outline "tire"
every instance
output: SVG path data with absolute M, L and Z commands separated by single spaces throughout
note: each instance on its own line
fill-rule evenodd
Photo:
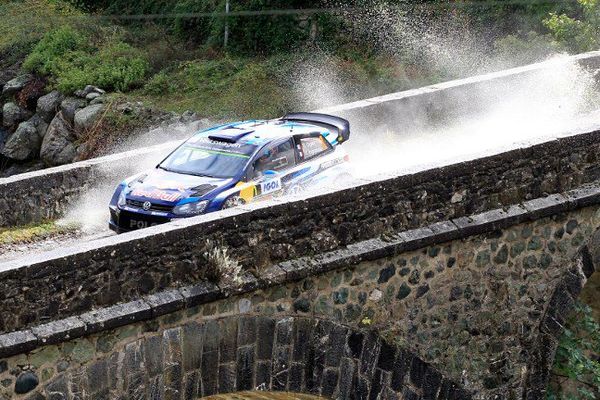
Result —
M 231 208 L 242 205 L 246 203 L 242 198 L 236 195 L 235 195 L 228 197 L 223 203 L 221 209 L 226 209 Z

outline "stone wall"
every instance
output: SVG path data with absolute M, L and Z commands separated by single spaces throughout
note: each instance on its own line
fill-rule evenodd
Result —
M 261 374 L 270 374 L 269 388 L 328 394 L 347 386 L 341 378 L 352 375 L 333 368 L 316 368 L 310 361 L 293 359 L 287 364 L 257 356 L 261 344 L 245 336 L 279 343 L 280 326 L 296 326 L 283 332 L 299 332 L 303 323 L 313 339 L 317 332 L 332 332 L 311 340 L 295 341 L 270 354 L 289 358 L 298 343 L 304 343 L 311 360 L 319 360 L 311 345 L 330 355 L 339 344 L 334 332 L 341 329 L 344 347 L 351 348 L 350 339 L 357 332 L 363 332 L 361 354 L 339 364 L 358 372 L 352 392 L 373 393 L 394 382 L 395 371 L 390 363 L 410 359 L 410 370 L 400 391 L 406 391 L 403 398 L 413 398 L 410 391 L 427 398 L 447 399 L 439 373 L 449 382 L 457 382 L 454 389 L 472 391 L 474 399 L 521 398 L 541 400 L 563 321 L 584 283 L 600 265 L 600 235 L 595 230 L 600 224 L 600 189 L 570 192 L 567 197 L 536 198 L 520 207 L 492 211 L 359 243 L 318 256 L 283 262 L 262 271 L 259 279 L 246 278 L 240 287 L 202 283 L 144 296 L 131 302 L 95 310 L 19 332 L 0 335 L 0 372 L 0 382 L 5 382 L 7 397 L 11 394 L 18 377 L 35 375 L 44 391 L 81 390 L 83 398 L 104 395 L 110 378 L 117 382 L 114 391 L 147 390 L 153 385 L 184 388 L 218 388 L 222 379 L 228 392 L 262 384 Z M 205 364 L 193 354 L 204 354 L 204 348 L 185 348 L 185 334 L 204 334 L 203 346 L 219 346 L 212 358 L 224 348 L 237 349 L 234 358 L 228 350 L 225 363 L 209 357 Z M 170 351 L 174 348 L 146 351 L 147 343 L 182 343 L 184 373 Z M 149 354 L 164 354 L 163 364 L 156 364 L 154 376 L 135 366 L 155 362 L 144 358 Z M 90 387 L 89 380 L 105 368 L 118 374 Z M 320 386 L 316 390 L 308 378 L 317 371 Z M 379 371 L 361 366 L 378 358 Z M 187 358 L 199 366 L 199 370 L 185 368 Z M 240 375 L 243 363 L 253 366 Z M 468 395 L 461 391 L 454 398 L 465 399 Z M 259 333 L 260 324 L 272 326 Z M 370 361 L 363 359 L 366 353 L 374 356 Z M 238 338 L 233 346 L 226 338 Z
M 597 159 L 600 152 L 600 132 L 591 132 L 477 160 L 403 176 L 392 177 L 336 192 L 289 202 L 260 203 L 176 222 L 48 253 L 35 257 L 28 257 L 0 264 L 0 295 L 4 305 L 0 318 L 0 330 L 5 332 L 29 326 L 52 317 L 65 317 L 94 307 L 131 299 L 166 288 L 196 282 L 201 275 L 206 261 L 200 256 L 207 239 L 230 248 L 233 256 L 247 268 L 257 270 L 278 262 L 328 251 L 364 240 L 437 222 L 461 217 L 539 197 L 546 193 L 562 192 L 598 179 L 600 172 Z M 21 290 L 24 271 L 29 292 Z
M 80 195 L 103 182 L 112 181 L 115 187 L 121 179 L 137 171 L 150 160 L 154 163 L 163 154 L 173 149 L 179 142 L 171 142 L 163 144 L 71 164 L 27 173 L 5 178 L 0 178 L 0 228 L 40 222 L 46 220 L 59 218 Z
M 335 322 L 303 317 L 275 317 L 247 315 L 215 318 L 195 314 L 190 317 L 178 315 L 155 321 L 151 324 L 137 324 L 100 335 L 95 335 L 58 345 L 47 346 L 21 359 L 9 359 L 2 377 L 10 389 L 0 389 L 0 398 L 23 398 L 15 395 L 27 391 L 28 399 L 117 399 L 194 399 L 204 396 L 252 389 L 316 394 L 328 398 L 345 399 L 381 396 L 387 399 L 415 399 L 422 393 L 424 399 L 467 400 L 471 395 L 412 353 L 384 340 L 373 330 L 350 328 Z
M 466 117 L 471 117 L 482 111 L 481 106 L 490 104 L 493 99 L 501 99 L 507 96 L 525 79 L 545 69 L 552 68 L 561 63 L 574 63 L 590 69 L 600 68 L 600 52 L 592 52 L 572 57 L 567 57 L 552 64 L 537 64 L 439 84 L 417 89 L 387 95 L 316 111 L 344 116 L 350 119 L 355 132 L 369 132 L 376 127 L 388 127 L 393 130 L 400 128 L 403 132 L 422 129 L 417 123 L 440 124 Z M 99 175 L 89 173 L 88 163 L 75 163 L 64 169 L 49 169 L 34 175 L 24 174 L 7 179 L 0 179 L 0 227 L 40 222 L 44 218 L 59 218 L 75 195 L 90 186 L 94 186 Z M 112 158 L 102 158 L 92 161 L 95 171 L 103 171 L 103 176 L 116 182 L 141 169 L 124 169 L 114 168 Z M 139 150 L 148 155 L 153 154 L 151 149 Z M 119 159 L 128 155 L 115 155 Z M 156 155 L 154 161 L 160 157 Z

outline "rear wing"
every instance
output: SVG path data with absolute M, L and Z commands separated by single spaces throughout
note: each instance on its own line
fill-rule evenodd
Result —
M 350 135 L 350 125 L 349 121 L 339 117 L 325 114 L 303 112 L 299 113 L 289 113 L 280 119 L 287 121 L 309 123 L 317 125 L 323 125 L 328 128 L 334 128 L 338 136 L 337 139 L 337 143 L 340 144 L 348 140 Z

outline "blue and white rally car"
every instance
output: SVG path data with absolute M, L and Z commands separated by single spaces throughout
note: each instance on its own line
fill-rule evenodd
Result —
M 263 121 L 246 121 L 214 127 L 197 133 L 177 148 L 153 169 L 126 179 L 116 189 L 109 205 L 110 213 L 109 227 L 119 233 L 219 210 L 258 200 L 289 193 L 296 193 L 311 185 L 349 178 L 348 155 L 338 146 L 349 139 L 350 131 L 349 122 L 341 118 L 323 114 L 307 113 L 292 113 L 279 119 Z

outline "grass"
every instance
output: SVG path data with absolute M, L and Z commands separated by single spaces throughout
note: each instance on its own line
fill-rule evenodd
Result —
M 58 224 L 57 221 L 46 221 L 39 224 L 35 224 L 18 227 L 4 228 L 0 228 L 0 246 L 20 244 L 26 244 L 46 239 L 58 235 L 74 232 L 78 228 L 74 225 L 68 225 Z

